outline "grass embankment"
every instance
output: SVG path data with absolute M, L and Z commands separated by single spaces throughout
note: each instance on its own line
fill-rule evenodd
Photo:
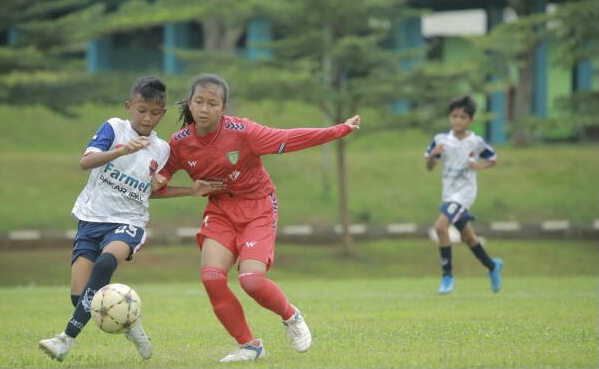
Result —
M 122 107 L 104 108 L 88 106 L 80 108 L 81 115 L 74 119 L 52 114 L 41 108 L 23 109 L 0 107 L 0 122 L 15 122 L 0 137 L 0 163 L 6 178 L 1 188 L 0 233 L 17 229 L 42 229 L 59 230 L 75 228 L 75 223 L 69 214 L 76 197 L 86 182 L 88 173 L 78 168 L 79 156 L 98 125 L 107 117 L 124 115 Z M 559 219 L 588 222 L 598 218 L 599 190 L 599 159 L 596 143 L 542 145 L 521 149 L 507 145 L 496 147 L 500 160 L 498 167 L 479 173 L 479 197 L 472 210 L 480 221 L 512 220 L 526 222 Z M 426 172 L 423 162 L 423 153 L 431 137 L 420 132 L 402 129 L 380 132 L 370 128 L 376 125 L 376 115 L 364 113 L 363 129 L 347 138 L 346 153 L 349 205 L 353 222 L 368 222 L 380 224 L 403 222 L 429 224 L 436 218 L 440 199 L 440 171 Z M 266 156 L 264 161 L 278 187 L 281 225 L 304 224 L 334 224 L 338 219 L 334 144 L 281 156 Z M 237 114 L 277 127 L 318 126 L 322 120 L 320 113 L 296 104 L 289 104 L 279 108 L 266 104 L 239 105 Z M 197 227 L 204 204 L 203 199 L 181 198 L 151 201 L 151 228 Z M 158 129 L 163 138 L 177 129 L 176 114 L 172 108 Z M 175 183 L 188 183 L 184 173 L 175 178 Z

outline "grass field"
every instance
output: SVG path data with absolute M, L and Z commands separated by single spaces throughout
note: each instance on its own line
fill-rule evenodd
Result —
M 490 240 L 487 245 L 489 252 L 505 259 L 504 286 L 499 294 L 492 293 L 484 270 L 463 246 L 456 245 L 454 255 L 456 290 L 448 296 L 438 296 L 438 259 L 435 245 L 426 240 L 388 240 L 358 244 L 354 257 L 341 259 L 333 246 L 278 245 L 277 264 L 270 275 L 304 312 L 314 334 L 314 345 L 307 354 L 298 354 L 285 342 L 283 329 L 277 317 L 261 308 L 241 292 L 232 273 L 231 285 L 241 299 L 255 334 L 263 339 L 269 355 L 263 362 L 221 365 L 217 360 L 235 346 L 214 316 L 199 278 L 199 251 L 195 245 L 160 247 L 152 244 L 137 255 L 132 264 L 119 269 L 112 281 L 131 284 L 142 296 L 145 327 L 153 339 L 154 357 L 148 362 L 139 362 L 134 347 L 122 337 L 102 333 L 91 323 L 78 339 L 75 347 L 64 363 L 51 362 L 37 347 L 37 341 L 51 336 L 62 330 L 72 311 L 69 300 L 68 269 L 69 246 L 56 250 L 26 250 L 0 253 L 0 346 L 0 368 L 240 368 L 594 368 L 598 366 L 599 250 L 595 241 L 536 241 Z
M 72 311 L 69 298 L 69 269 L 70 243 L 61 248 L 34 248 L 0 252 L 0 368 L 476 368 L 599 368 L 599 251 L 596 240 L 490 240 L 486 245 L 490 254 L 505 259 L 504 288 L 499 294 L 491 293 L 485 271 L 463 246 L 453 248 L 457 290 L 447 296 L 438 296 L 439 264 L 437 246 L 425 239 L 359 242 L 352 257 L 341 257 L 335 245 L 278 244 L 275 269 L 269 274 L 305 314 L 314 336 L 314 346 L 307 354 L 297 354 L 285 343 L 283 329 L 276 316 L 262 309 L 240 292 L 232 272 L 231 284 L 240 297 L 256 335 L 264 340 L 269 357 L 257 363 L 222 365 L 217 360 L 235 346 L 213 315 L 199 278 L 199 252 L 196 245 L 161 246 L 149 242 L 130 264 L 118 270 L 112 281 L 131 284 L 142 296 L 145 326 L 153 339 L 154 359 L 140 363 L 133 346 L 122 337 L 106 334 L 89 324 L 65 363 L 52 362 L 37 349 L 37 342 L 61 331 Z M 81 116 L 73 120 L 33 107 L 27 110 L 0 106 L 0 121 L 25 123 L 12 125 L 0 139 L 0 165 L 8 179 L 0 188 L 0 234 L 13 229 L 72 229 L 75 223 L 68 214 L 88 175 L 77 167 L 79 155 L 98 124 L 107 117 L 122 115 L 122 108 L 83 107 Z M 483 222 L 509 220 L 527 222 L 556 219 L 589 222 L 597 219 L 599 198 L 599 157 L 594 143 L 539 145 L 527 148 L 497 147 L 501 165 L 479 176 L 480 193 L 473 211 Z M 437 205 L 440 200 L 440 173 L 426 173 L 421 156 L 431 137 L 420 132 L 402 130 L 379 132 L 368 127 L 377 117 L 364 114 L 361 133 L 347 141 L 348 185 L 352 221 L 378 223 L 412 222 L 430 224 L 438 214 Z M 334 223 L 337 217 L 333 146 L 264 160 L 279 189 L 280 225 Z M 156 230 L 198 226 L 203 206 L 202 199 L 151 200 L 151 228 Z M 316 126 L 322 119 L 318 112 L 294 105 L 281 108 L 256 104 L 249 109 L 240 105 L 239 114 L 277 127 Z M 171 114 L 160 130 L 163 138 L 178 128 Z M 327 191 L 324 182 L 328 178 L 331 188 Z
M 269 356 L 261 362 L 242 365 L 251 368 L 596 368 L 598 363 L 597 277 L 550 278 L 507 277 L 504 291 L 493 295 L 485 278 L 458 279 L 457 290 L 449 296 L 438 296 L 435 292 L 437 278 L 414 278 L 284 281 L 279 283 L 293 301 L 303 308 L 314 335 L 313 349 L 304 354 L 298 354 L 285 342 L 283 328 L 275 315 L 260 308 L 241 294 L 246 313 L 256 335 L 264 340 Z M 54 335 L 63 328 L 71 311 L 67 299 L 67 287 L 2 288 L 0 310 L 2 317 L 0 368 L 51 368 L 58 367 L 81 368 L 188 368 L 241 367 L 217 363 L 218 359 L 235 347 L 211 312 L 206 295 L 197 283 L 182 284 L 141 284 L 135 286 L 143 298 L 144 324 L 153 341 L 154 357 L 148 362 L 139 362 L 135 348 L 121 336 L 102 333 L 91 323 L 79 338 L 69 357 L 62 364 L 51 361 L 37 349 L 37 340 Z

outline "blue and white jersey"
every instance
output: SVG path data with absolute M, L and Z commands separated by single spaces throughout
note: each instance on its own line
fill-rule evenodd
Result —
M 443 163 L 442 185 L 442 202 L 456 202 L 465 207 L 469 208 L 474 204 L 477 193 L 477 186 L 476 171 L 470 169 L 468 165 L 469 160 L 477 160 L 480 158 L 487 160 L 496 160 L 496 154 L 493 148 L 481 137 L 472 132 L 468 132 L 468 136 L 462 139 L 456 138 L 452 130 L 448 132 L 435 135 L 424 154 L 427 159 L 435 146 L 440 145 L 444 145 L 444 152 L 435 158 Z
M 122 223 L 144 228 L 149 220 L 149 197 L 151 193 L 151 179 L 154 173 L 159 171 L 166 164 L 170 151 L 168 143 L 157 136 L 156 131 L 150 134 L 151 142 L 147 149 L 140 150 L 134 153 L 122 156 L 100 167 L 92 169 L 87 183 L 78 197 L 72 210 L 73 216 L 80 220 L 92 222 L 113 223 Z M 132 139 L 139 136 L 132 128 L 129 121 L 118 118 L 111 118 L 101 126 L 91 140 L 84 154 L 113 150 L 123 146 Z

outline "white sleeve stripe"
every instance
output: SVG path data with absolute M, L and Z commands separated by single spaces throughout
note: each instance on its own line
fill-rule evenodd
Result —
M 278 149 L 277 154 L 279 154 L 283 153 L 285 147 L 285 143 L 281 143 L 279 147 L 279 151 Z

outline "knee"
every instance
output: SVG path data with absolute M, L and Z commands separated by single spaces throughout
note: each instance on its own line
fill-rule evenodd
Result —
M 259 272 L 247 272 L 239 274 L 239 282 L 241 286 L 246 293 L 251 296 L 255 292 L 259 290 L 264 284 L 266 282 L 265 273 Z
M 474 247 L 477 243 L 477 239 L 475 236 L 471 235 L 466 235 L 462 234 L 461 236 L 461 240 L 462 242 L 470 247 Z
M 437 235 L 444 235 L 449 234 L 449 231 L 447 226 L 439 222 L 436 222 L 434 225 L 434 230 Z
M 105 275 L 112 274 L 116 269 L 118 265 L 117 259 L 113 254 L 109 253 L 103 253 L 98 258 L 94 264 L 93 271 L 102 274 L 100 275 Z
M 219 268 L 211 267 L 205 267 L 201 269 L 201 278 L 202 282 L 205 286 L 208 284 L 223 282 L 223 280 L 226 284 L 227 276 L 227 271 Z

